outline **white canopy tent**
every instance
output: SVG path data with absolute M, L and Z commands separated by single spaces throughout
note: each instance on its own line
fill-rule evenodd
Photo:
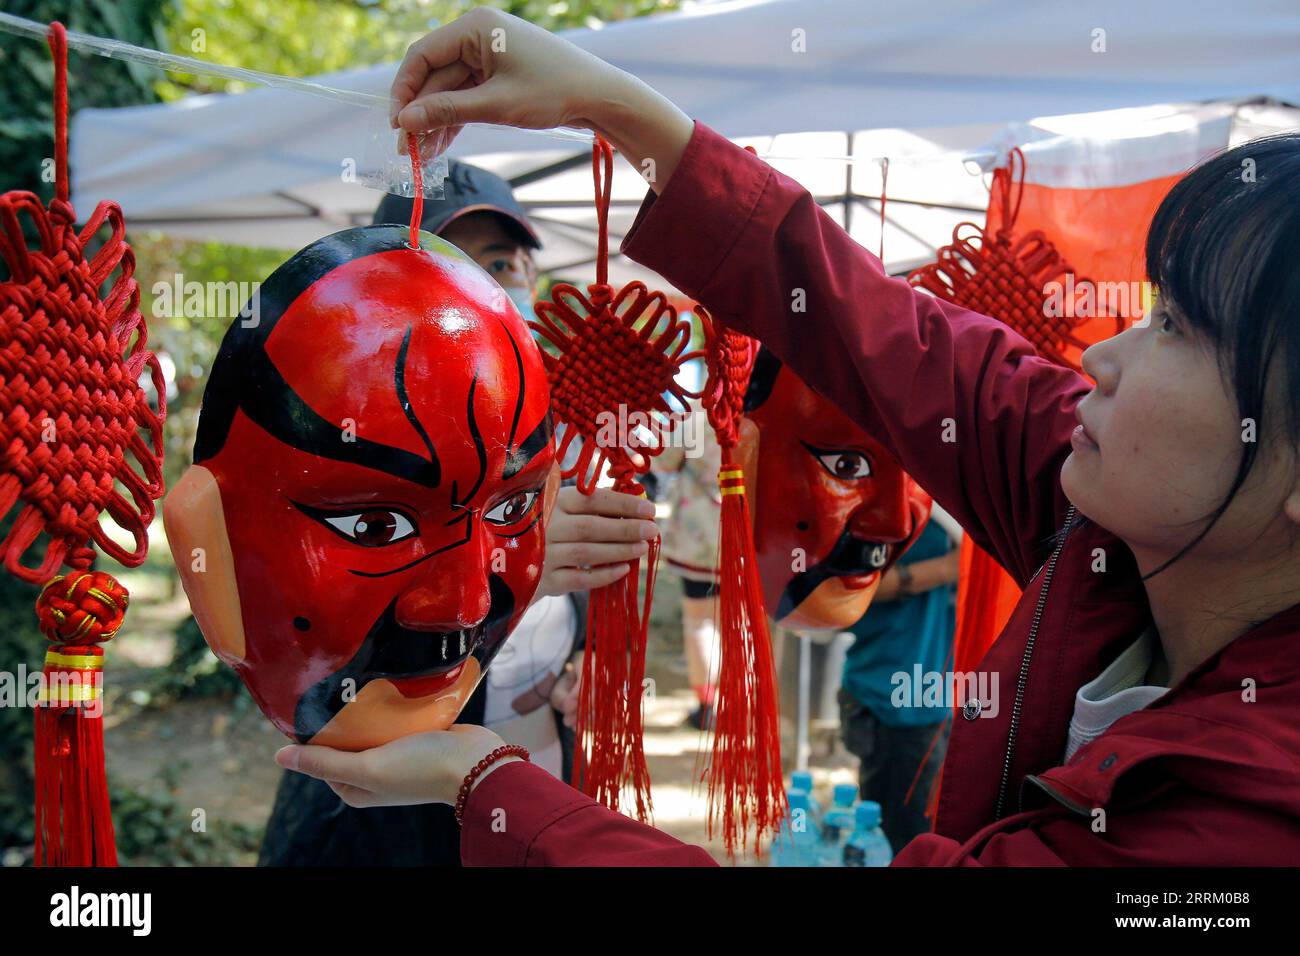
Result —
M 1296 113 L 1276 104 L 1300 101 L 1300 7 L 1285 0 L 1241 0 L 1229 7 L 1204 0 L 1154 0 L 1144 3 L 1003 2 L 868 0 L 731 0 L 567 34 L 576 44 L 642 77 L 697 118 L 740 142 L 753 144 L 773 165 L 802 182 L 856 238 L 874 251 L 880 243 L 881 156 L 890 158 L 884 251 L 892 270 L 926 260 L 962 219 L 981 219 L 988 195 L 979 167 L 990 168 L 1002 149 L 1025 143 L 1030 178 L 1060 157 L 1107 156 L 1095 173 L 1104 179 L 1106 162 L 1140 162 L 1146 145 L 1161 137 L 1162 147 L 1185 151 L 1187 165 L 1231 140 L 1296 125 Z M 119 201 L 134 229 L 156 228 L 173 235 L 294 249 L 336 229 L 367 222 L 380 196 L 343 173 L 378 163 L 392 145 L 385 115 L 352 105 L 274 88 L 236 95 L 198 96 L 173 105 L 77 112 L 72 129 L 74 203 L 85 210 L 104 197 Z M 541 267 L 580 279 L 590 274 L 595 235 L 588 148 L 578 141 L 541 134 L 472 126 L 456 141 L 451 154 L 499 172 L 513 182 L 544 238 Z M 610 242 L 616 247 L 646 189 L 634 170 L 620 162 L 613 187 Z M 315 78 L 330 87 L 385 94 L 395 67 L 388 65 Z M 615 282 L 641 275 L 636 265 L 614 258 L 610 265 Z

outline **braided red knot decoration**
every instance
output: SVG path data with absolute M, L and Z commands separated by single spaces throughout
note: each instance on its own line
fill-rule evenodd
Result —
M 745 847 L 752 824 L 755 832 L 755 849 L 761 853 L 764 834 L 774 833 L 786 813 L 780 754 L 779 705 L 771 639 L 757 564 L 743 471 L 736 456 L 745 395 L 759 343 L 722 325 L 702 308 L 697 309 L 706 331 L 707 380 L 702 401 L 722 453 L 718 484 L 722 497 L 719 539 L 719 615 L 720 653 L 712 755 L 707 769 L 709 837 L 720 824 L 727 851 L 734 854 L 737 843 Z
M 562 472 L 584 493 L 591 493 L 607 470 L 617 491 L 644 494 L 638 478 L 663 449 L 666 434 L 690 412 L 686 399 L 699 397 L 676 382 L 683 364 L 703 355 L 688 349 L 692 335 L 689 322 L 680 318 L 664 294 L 633 281 L 616 292 L 608 283 L 608 226 L 613 150 L 599 135 L 593 147 L 593 175 L 597 200 L 598 246 L 595 281 L 585 293 L 566 283 L 553 286 L 550 301 L 537 302 L 532 327 L 556 352 L 542 351 L 552 392 L 552 411 L 562 431 L 556 458 L 573 462 Z M 632 790 L 638 819 L 647 820 L 650 807 L 649 778 L 643 750 L 641 701 L 645 670 L 645 653 L 659 544 L 655 539 L 646 558 L 646 591 L 643 602 L 638 600 L 639 560 L 621 580 L 592 592 L 588 616 L 588 641 L 579 693 L 574 783 L 596 799 L 617 811 L 624 786 Z
M 127 591 L 105 572 L 88 572 L 97 548 L 125 566 L 139 566 L 148 552 L 147 529 L 163 490 L 162 462 L 165 385 L 158 359 L 146 349 L 147 329 L 140 312 L 133 253 L 126 243 L 122 213 L 115 203 L 102 202 L 79 232 L 69 194 L 67 151 L 67 40 L 62 24 L 52 23 L 48 38 L 55 65 L 55 195 L 47 210 L 31 192 L 13 191 L 0 196 L 0 253 L 8 273 L 0 291 L 0 517 L 23 504 L 0 548 L 5 569 L 24 581 L 47 584 L 36 604 L 42 630 L 51 642 L 35 717 L 36 857 L 37 865 L 115 865 L 116 859 L 104 772 L 101 689 L 102 643 L 114 637 L 127 606 Z M 135 539 L 130 551 L 110 539 L 97 521 L 105 512 Z M 43 533 L 47 538 L 39 565 L 25 565 L 22 558 Z M 153 412 L 138 381 L 147 367 L 159 407 Z M 89 260 L 85 248 L 105 224 L 111 235 Z M 37 238 L 37 248 L 30 248 L 22 230 L 24 217 Z M 64 564 L 83 572 L 49 580 Z M 129 500 L 115 489 L 115 482 L 127 488 Z M 106 295 L 100 291 L 116 272 Z
M 992 193 L 1000 198 L 1001 222 L 994 234 L 967 221 L 954 228 L 952 243 L 938 250 L 936 261 L 911 272 L 909 283 L 965 308 L 999 319 L 1027 339 L 1039 353 L 1056 363 L 1077 369 L 1077 364 L 1067 358 L 1068 350 L 1088 347 L 1074 332 L 1088 317 L 1074 313 L 1088 310 L 1061 309 L 1062 315 L 1050 314 L 1048 283 L 1064 281 L 1074 270 L 1043 232 L 1036 230 L 1016 238 L 1012 232 L 1023 199 L 1025 163 L 1022 151 L 1012 149 L 1008 166 L 994 170 Z M 1116 316 L 1116 333 L 1124 330 L 1123 316 Z M 1083 290 L 1088 280 L 1075 277 L 1075 286 Z
M 67 141 L 66 39 L 62 25 L 51 25 L 49 41 L 55 59 L 56 193 L 47 210 L 31 192 L 13 191 L 0 196 L 0 252 L 9 273 L 0 290 L 0 517 L 21 501 L 21 509 L 0 548 L 6 569 L 29 583 L 43 583 L 63 565 L 86 569 L 95 554 L 88 541 L 125 566 L 139 566 L 148 551 L 147 529 L 163 490 L 162 467 L 165 388 L 158 359 L 146 349 L 147 328 L 138 309 L 139 293 L 121 211 L 113 202 L 102 202 L 79 233 L 69 199 Z M 104 510 L 135 539 L 129 552 L 107 536 L 97 519 Z M 35 567 L 24 566 L 22 556 L 43 532 L 48 536 L 42 561 Z M 160 406 L 155 414 L 137 380 L 148 367 Z M 86 246 L 105 223 L 112 234 L 91 259 L 85 257 Z M 19 217 L 26 216 L 39 239 L 39 248 L 29 248 Z M 100 288 L 119 269 L 107 296 L 101 297 Z M 129 450 L 140 465 L 139 475 L 126 460 Z M 130 492 L 130 501 L 114 488 L 118 481 Z M 148 445 L 138 432 L 148 432 Z

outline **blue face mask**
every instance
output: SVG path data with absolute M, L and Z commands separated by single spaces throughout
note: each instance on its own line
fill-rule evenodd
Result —
M 517 309 L 525 320 L 532 320 L 535 316 L 533 309 L 533 299 L 531 291 L 527 288 L 521 287 L 503 287 Z

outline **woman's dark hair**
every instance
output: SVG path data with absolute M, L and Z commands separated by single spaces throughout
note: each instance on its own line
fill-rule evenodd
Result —
M 1240 416 L 1255 423 L 1255 438 L 1264 435 L 1270 373 L 1280 373 L 1287 400 L 1282 413 L 1281 434 L 1300 445 L 1300 132 L 1260 138 L 1220 153 L 1193 170 L 1172 188 L 1152 219 L 1145 248 L 1146 272 L 1165 304 L 1216 351 L 1226 378 L 1231 383 Z M 1161 572 L 1192 549 L 1225 513 L 1257 461 L 1258 442 L 1243 440 L 1243 453 L 1233 482 L 1223 502 L 1208 517 L 1208 523 L 1181 551 L 1145 577 Z

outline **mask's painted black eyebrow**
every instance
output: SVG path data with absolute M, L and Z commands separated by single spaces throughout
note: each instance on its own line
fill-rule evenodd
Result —
M 526 387 L 524 368 L 521 351 L 508 326 L 503 320 L 499 320 L 511 345 L 515 357 L 518 375 L 517 395 L 516 404 L 507 444 L 508 449 L 514 449 L 515 438 L 523 407 Z
M 474 443 L 479 463 L 479 474 L 475 483 L 463 498 L 458 498 L 454 479 L 452 486 L 452 507 L 463 507 L 471 500 L 481 486 L 486 477 L 487 461 L 486 449 L 476 421 L 474 405 L 474 396 L 478 378 L 477 373 L 471 381 L 467 406 L 467 416 L 469 429 Z
M 502 476 L 503 480 L 507 480 L 520 472 L 539 454 L 549 445 L 552 434 L 552 418 L 549 411 L 519 447 L 508 450 Z
M 404 414 L 427 448 L 430 460 L 436 469 L 440 470 L 437 454 L 429 437 L 414 410 L 405 385 L 405 364 L 414 327 L 408 326 L 400 347 L 395 367 L 394 376 L 395 388 L 399 402 Z
M 265 351 L 258 351 L 248 356 L 245 368 L 246 382 L 254 384 L 237 395 L 237 406 L 254 422 L 284 444 L 324 459 L 345 462 L 385 473 L 430 488 L 437 488 L 441 480 L 440 465 L 436 458 L 429 460 L 404 449 L 395 448 L 357 436 L 345 441 L 341 427 L 325 419 L 292 389 Z

